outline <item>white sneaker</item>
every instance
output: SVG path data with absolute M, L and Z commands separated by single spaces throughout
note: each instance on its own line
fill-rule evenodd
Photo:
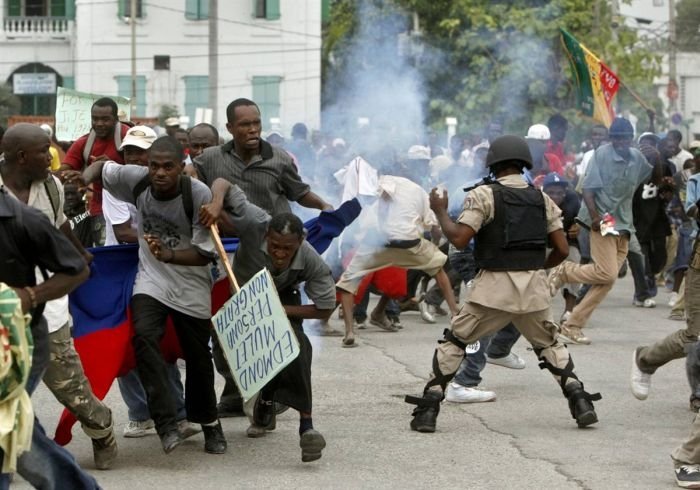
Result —
M 675 306 L 676 302 L 677 302 L 679 297 L 679 293 L 675 292 L 671 292 L 670 296 L 669 297 L 668 306 L 671 307 Z
M 489 363 L 512 369 L 524 369 L 526 366 L 526 362 L 516 354 L 511 351 L 508 355 L 502 358 L 492 358 L 487 355 L 485 360 Z
M 646 299 L 642 301 L 635 298 L 633 301 L 634 306 L 638 307 L 649 308 L 654 308 L 656 307 L 656 303 L 653 299 L 649 298 Z
M 632 365 L 630 382 L 632 394 L 639 400 L 645 400 L 648 396 L 651 383 L 651 375 L 643 372 L 639 368 L 637 362 L 637 354 L 639 349 L 635 349 L 633 353 Z
M 571 315 L 571 311 L 564 311 L 564 312 L 560 318 L 560 324 L 562 324 L 566 323 L 569 319 Z
M 429 309 L 429 305 L 424 301 L 420 301 L 418 305 L 419 311 L 422 319 L 427 323 L 432 324 L 436 323 L 434 316 L 430 313 Z
M 447 387 L 445 399 L 449 402 L 458 403 L 476 403 L 492 401 L 496 399 L 496 394 L 495 392 L 483 390 L 478 387 L 466 387 L 453 382 L 451 382 Z
M 146 436 L 150 434 L 155 434 L 155 426 L 152 418 L 144 421 L 132 421 L 131 419 L 125 427 L 123 432 L 123 436 L 127 438 L 138 438 Z

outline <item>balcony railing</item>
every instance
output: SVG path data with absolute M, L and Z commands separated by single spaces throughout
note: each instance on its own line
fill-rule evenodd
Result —
M 30 16 L 26 17 L 5 17 L 3 21 L 3 29 L 6 37 L 39 38 L 63 38 L 68 36 L 71 32 L 73 21 L 63 17 L 41 17 Z

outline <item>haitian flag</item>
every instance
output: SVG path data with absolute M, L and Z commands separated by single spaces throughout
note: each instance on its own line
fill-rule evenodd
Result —
M 101 247 L 90 250 L 94 257 L 90 278 L 70 294 L 70 310 L 73 317 L 73 335 L 75 347 L 80 357 L 86 377 L 90 382 L 94 394 L 101 400 L 106 396 L 115 378 L 126 374 L 135 367 L 135 358 L 131 342 L 133 331 L 129 306 L 138 266 L 138 244 Z M 307 240 L 319 253 L 323 253 L 334 239 L 360 214 L 361 207 L 356 198 L 342 204 L 336 211 L 321 212 L 319 216 L 306 222 Z M 174 362 L 182 355 L 173 326 L 168 322 L 161 347 L 165 361 Z M 75 417 L 64 409 L 56 429 L 54 440 L 61 445 L 67 445 L 72 438 L 71 430 L 76 421 Z M 216 312 L 231 297 L 228 282 L 224 276 L 214 284 L 212 291 L 212 313 Z M 228 254 L 236 250 L 238 239 L 222 239 L 224 246 Z
M 562 41 L 574 76 L 580 111 L 609 127 L 615 116 L 611 104 L 619 88 L 619 80 L 616 74 L 588 49 L 564 29 L 560 29 Z

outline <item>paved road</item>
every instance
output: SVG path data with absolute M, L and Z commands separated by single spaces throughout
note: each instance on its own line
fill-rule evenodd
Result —
M 539 370 L 535 357 L 522 339 L 514 348 L 529 364 L 519 372 L 489 365 L 484 372 L 484 386 L 496 391 L 499 398 L 493 403 L 466 405 L 443 404 L 436 434 L 418 434 L 409 429 L 411 407 L 403 402 L 404 393 L 419 393 L 426 379 L 435 341 L 447 322 L 426 326 L 415 312 L 403 315 L 404 330 L 391 334 L 371 328 L 361 333 L 361 346 L 355 349 L 342 349 L 338 338 L 312 337 L 315 349 L 314 369 L 315 425 L 329 441 L 321 461 L 301 464 L 296 418 L 290 411 L 280 416 L 277 429 L 262 439 L 249 439 L 245 437 L 246 419 L 224 419 L 223 424 L 230 448 L 225 456 L 203 454 L 201 436 L 194 436 L 169 456 L 163 454 L 157 436 L 128 440 L 120 436 L 128 417 L 115 387 L 106 399 L 115 412 L 119 432 L 120 458 L 112 471 L 94 471 L 90 442 L 78 427 L 69 448 L 82 466 L 95 475 L 105 489 L 159 488 L 190 489 L 267 487 L 272 488 L 528 488 L 651 489 L 676 488 L 669 453 L 687 433 L 693 416 L 688 409 L 688 389 L 682 360 L 671 363 L 654 375 L 651 396 L 645 403 L 632 398 L 628 385 L 631 354 L 635 345 L 652 342 L 683 325 L 668 319 L 667 293 L 659 293 L 657 309 L 647 310 L 631 306 L 632 284 L 629 277 L 621 281 L 593 317 L 588 332 L 593 345 L 570 347 L 578 373 L 589 391 L 600 391 L 604 398 L 597 405 L 600 423 L 581 431 L 570 416 L 565 399 L 547 371 Z M 52 433 L 60 407 L 43 387 L 33 398 L 40 418 Z M 561 302 L 556 302 L 556 315 L 561 313 Z M 16 488 L 29 488 L 23 482 Z

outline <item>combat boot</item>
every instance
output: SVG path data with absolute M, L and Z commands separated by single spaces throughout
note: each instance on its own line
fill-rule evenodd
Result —
M 600 394 L 591 395 L 584 390 L 583 384 L 578 381 L 574 381 L 566 384 L 565 391 L 572 417 L 575 419 L 579 428 L 583 428 L 598 422 L 598 419 L 592 401 L 601 399 Z
M 114 425 L 112 416 L 109 426 L 103 429 L 93 428 L 84 423 L 82 425 L 84 432 L 90 437 L 92 441 L 94 462 L 97 469 L 101 470 L 105 470 L 110 468 L 116 459 L 118 452 L 116 440 L 114 433 Z
M 413 418 L 410 424 L 411 429 L 419 432 L 428 433 L 433 433 L 436 429 L 436 421 L 440 408 L 440 404 L 443 398 L 443 393 L 433 390 L 429 390 L 424 393 L 422 397 L 406 396 L 405 402 L 417 405 L 412 414 Z

